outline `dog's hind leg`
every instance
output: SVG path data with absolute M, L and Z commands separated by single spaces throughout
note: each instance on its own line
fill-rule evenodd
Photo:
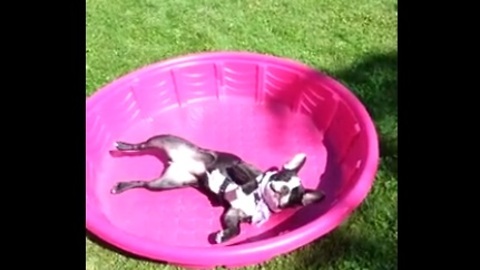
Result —
M 133 143 L 118 141 L 116 143 L 116 148 L 121 151 L 140 151 L 146 149 L 150 149 L 155 148 L 167 151 L 172 148 L 176 148 L 180 146 L 188 146 L 191 148 L 196 148 L 193 144 L 188 141 L 176 136 L 170 135 L 158 135 L 149 138 L 145 141 L 138 143 Z
M 194 161 L 206 163 L 213 161 L 213 156 L 191 142 L 178 136 L 164 134 L 151 137 L 146 141 L 139 143 L 132 143 L 117 141 L 116 144 L 116 148 L 120 151 L 140 151 L 150 149 L 157 149 L 164 152 L 172 162 L 177 162 Z
M 182 169 L 182 167 L 175 164 L 171 164 L 160 177 L 149 181 L 132 181 L 118 182 L 111 190 L 111 194 L 118 194 L 131 189 L 138 188 L 142 188 L 150 190 L 163 190 L 176 189 L 185 187 L 190 186 L 195 186 L 199 183 L 197 177 Z

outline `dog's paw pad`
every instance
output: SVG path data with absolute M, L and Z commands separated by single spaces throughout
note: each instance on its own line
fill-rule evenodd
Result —
M 112 189 L 111 187 L 110 193 L 113 194 L 117 194 L 118 192 L 118 190 L 116 186 L 115 185 Z
M 118 183 L 112 187 L 110 191 L 111 194 L 117 194 L 122 192 L 122 189 L 124 185 L 122 184 L 124 183 Z
M 220 232 L 216 233 L 215 238 L 215 242 L 216 244 L 220 244 L 224 242 L 224 232 L 222 231 L 218 231 Z
M 132 145 L 129 144 L 124 142 L 118 141 L 114 143 L 114 147 L 118 150 L 121 151 L 125 151 L 132 150 Z

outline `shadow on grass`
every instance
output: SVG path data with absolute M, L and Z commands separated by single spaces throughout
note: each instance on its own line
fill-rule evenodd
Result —
M 352 90 L 363 103 L 366 107 L 376 124 L 380 140 L 380 153 L 383 164 L 387 169 L 396 176 L 398 174 L 397 169 L 398 148 L 397 137 L 398 101 L 397 73 L 398 67 L 398 55 L 396 51 L 388 54 L 383 54 L 370 56 L 358 62 L 346 70 L 330 72 L 330 74 L 339 80 Z
M 364 103 L 374 119 L 378 121 L 383 117 L 391 115 L 397 116 L 398 102 L 397 96 L 398 92 L 397 83 L 397 68 L 398 60 L 397 51 L 387 54 L 369 56 L 365 60 L 358 62 L 347 70 L 338 71 L 332 73 L 335 77 L 345 83 L 351 90 L 355 92 Z
M 349 232 L 347 228 L 340 228 L 313 244 L 305 247 L 292 254 L 292 258 L 294 262 L 289 269 L 296 270 L 302 270 L 313 269 L 317 270 L 324 269 L 357 269 L 380 270 L 393 270 L 397 269 L 397 263 L 396 248 L 393 248 L 392 240 L 387 240 L 387 244 L 382 237 L 372 236 L 371 234 L 363 235 Z
M 365 106 L 370 115 L 375 122 L 380 141 L 380 152 L 383 164 L 390 171 L 397 175 L 396 163 L 398 150 L 397 143 L 398 98 L 397 75 L 398 55 L 396 51 L 384 54 L 375 54 L 366 56 L 347 68 L 342 70 L 329 70 L 319 69 L 342 83 L 355 94 Z M 286 89 L 300 89 L 311 83 L 311 76 L 317 76 L 313 73 L 300 80 L 289 78 L 284 79 L 285 83 L 280 86 Z M 312 101 L 304 103 L 317 103 L 319 111 L 321 115 L 327 115 L 330 111 L 329 105 L 332 98 L 327 95 L 322 96 L 324 100 L 316 99 L 315 95 L 309 95 L 308 99 Z M 271 110 L 272 115 L 276 116 L 278 120 L 278 125 L 283 125 L 287 128 L 284 117 L 285 112 L 274 106 L 279 104 L 275 102 L 266 101 L 264 105 Z M 297 94 L 289 94 L 288 99 L 284 99 L 280 102 L 293 103 L 298 99 L 302 91 L 297 91 Z M 266 138 L 265 141 L 271 143 L 271 148 L 275 148 L 282 134 L 276 134 L 275 138 Z M 277 74 L 271 71 L 270 77 L 280 76 L 283 74 Z M 277 80 L 270 79 L 274 85 Z M 324 130 L 326 126 L 322 126 L 318 129 Z M 289 104 L 289 106 L 297 106 L 295 105 Z
M 380 192 L 377 194 L 369 194 L 375 198 L 366 198 L 373 201 L 373 205 L 366 207 L 362 205 L 362 213 L 355 213 L 348 222 L 348 226 L 342 226 L 325 237 L 306 247 L 301 251 L 292 254 L 295 265 L 291 269 L 357 269 L 382 270 L 397 269 L 397 249 L 396 240 L 391 233 L 394 229 L 391 224 L 387 224 L 381 232 L 369 227 L 378 218 L 375 208 L 388 206 L 378 205 L 383 203 L 381 196 L 391 195 Z M 376 124 L 380 140 L 381 170 L 390 175 L 396 180 L 398 175 L 397 166 L 398 153 L 397 134 L 398 103 L 397 96 L 397 53 L 393 52 L 389 54 L 371 56 L 355 64 L 347 70 L 334 71 L 326 72 L 340 81 L 353 91 L 366 107 Z M 382 179 L 378 182 L 388 180 Z

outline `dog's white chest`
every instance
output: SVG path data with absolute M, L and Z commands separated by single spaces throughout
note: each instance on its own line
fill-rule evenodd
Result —
M 213 170 L 212 172 L 208 174 L 207 184 L 209 189 L 216 194 L 219 194 L 220 192 L 221 187 L 224 183 L 226 181 L 226 177 L 222 174 L 221 174 L 219 170 Z M 230 184 L 225 191 L 229 191 L 234 189 L 236 187 L 232 184 Z
M 180 146 L 170 150 L 169 155 L 172 161 L 171 163 L 179 164 L 183 169 L 191 174 L 195 175 L 199 175 L 205 172 L 206 168 L 204 163 L 200 161 L 194 159 L 195 152 L 190 149 L 191 148 L 185 147 Z
M 230 206 L 235 209 L 241 210 L 245 215 L 251 217 L 253 224 L 260 225 L 267 221 L 270 217 L 271 213 L 267 205 L 260 194 L 256 194 L 259 192 L 258 190 L 249 194 L 245 194 L 239 186 L 234 183 L 230 182 L 225 188 L 224 192 L 229 193 L 235 193 L 235 199 L 229 201 Z M 223 185 L 225 184 L 226 178 L 219 170 L 214 170 L 208 174 L 208 182 L 207 184 L 209 189 L 216 194 L 220 193 Z M 257 195 L 260 199 L 256 198 Z
M 271 213 L 264 201 L 261 199 L 257 201 L 255 197 L 255 192 L 248 195 L 242 192 L 237 192 L 237 199 L 231 202 L 230 203 L 233 208 L 241 210 L 245 215 L 252 217 L 252 223 L 256 225 L 260 225 L 267 221 L 270 217 Z

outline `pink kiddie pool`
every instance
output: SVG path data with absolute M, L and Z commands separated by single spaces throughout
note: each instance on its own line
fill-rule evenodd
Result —
M 376 174 L 379 151 L 376 130 L 366 110 L 351 92 L 335 80 L 298 62 L 271 56 L 242 52 L 215 52 L 189 55 L 153 64 L 128 74 L 99 90 L 87 100 L 86 199 L 86 226 L 89 231 L 106 242 L 131 253 L 155 260 L 188 267 L 243 266 L 262 262 L 294 250 L 323 236 L 342 223 L 368 194 Z M 208 236 L 221 228 L 220 217 L 224 208 L 212 206 L 208 198 L 193 188 L 156 192 L 138 189 L 115 195 L 110 195 L 110 190 L 117 181 L 153 179 L 161 173 L 163 166 L 159 159 L 151 155 L 120 157 L 111 154 L 115 141 L 142 141 L 154 134 L 169 133 L 184 137 L 204 147 L 232 152 L 264 169 L 281 165 L 298 152 L 307 153 L 307 161 L 300 174 L 307 188 L 321 188 L 326 194 L 326 199 L 319 204 L 283 212 L 274 216 L 260 228 L 242 224 L 242 234 L 232 242 L 221 246 L 209 244 Z

